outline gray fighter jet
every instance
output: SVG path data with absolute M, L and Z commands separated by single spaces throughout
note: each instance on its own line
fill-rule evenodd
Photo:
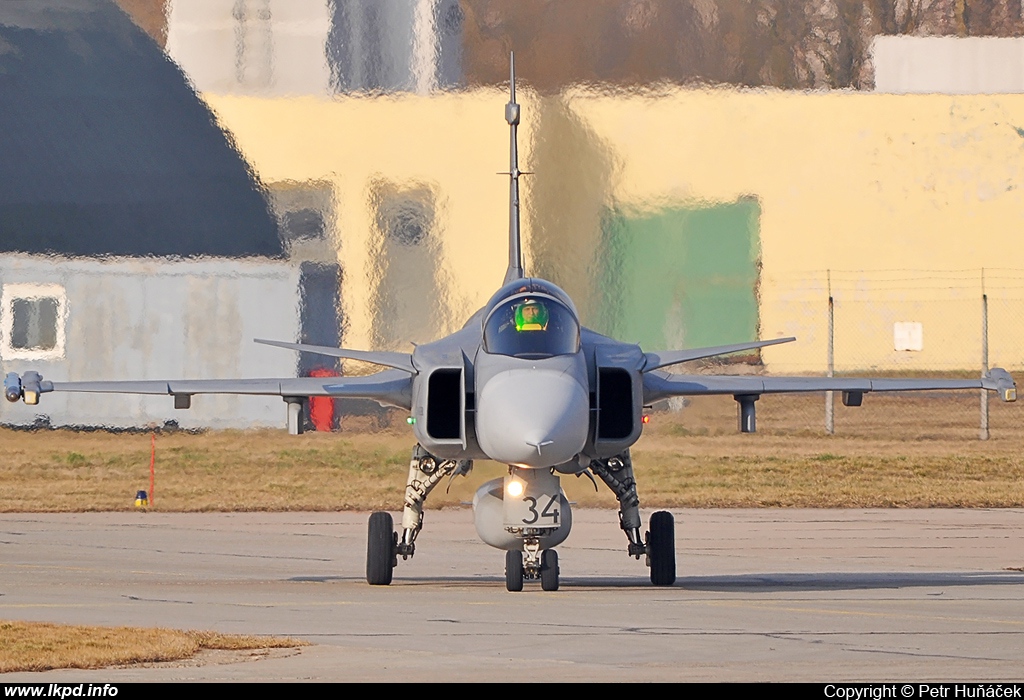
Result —
M 508 475 L 481 485 L 473 500 L 476 528 L 483 542 L 506 552 L 506 588 L 521 591 L 525 580 L 539 580 L 543 590 L 557 590 L 560 574 L 555 547 L 567 538 L 572 524 L 571 509 L 559 482 L 560 475 L 595 475 L 610 488 L 619 501 L 619 523 L 626 536 L 628 555 L 646 560 L 654 586 L 672 585 L 676 576 L 673 515 L 665 511 L 653 513 L 647 532 L 642 531 L 638 494 L 629 449 L 641 436 L 643 407 L 672 396 L 732 395 L 740 405 L 740 430 L 755 431 L 755 403 L 762 394 L 838 390 L 845 405 L 858 406 L 866 392 L 971 389 L 996 390 L 1003 401 L 1015 401 L 1015 382 L 1005 370 L 994 369 L 978 380 L 878 379 L 684 375 L 662 371 L 670 365 L 793 341 L 785 338 L 698 349 L 650 352 L 581 327 L 573 302 L 563 290 L 548 281 L 526 276 L 521 257 L 517 126 L 520 121 L 513 64 L 505 116 L 510 128 L 510 181 L 509 261 L 503 285 L 460 331 L 437 341 L 417 346 L 411 354 L 363 351 L 262 340 L 258 342 L 298 351 L 369 362 L 388 369 L 369 376 L 326 380 L 319 378 L 79 382 L 49 382 L 34 372 L 7 375 L 3 386 L 7 400 L 36 404 L 46 392 L 100 392 L 171 395 L 176 408 L 189 408 L 192 395 L 215 393 L 280 395 L 288 405 L 289 431 L 299 433 L 302 402 L 312 396 L 366 398 L 407 411 L 417 443 L 412 452 L 400 531 L 396 532 L 390 513 L 376 512 L 369 517 L 366 576 L 369 585 L 389 585 L 399 559 L 412 558 L 422 526 L 425 500 L 440 481 L 469 473 L 475 459 L 489 459 L 508 465 Z

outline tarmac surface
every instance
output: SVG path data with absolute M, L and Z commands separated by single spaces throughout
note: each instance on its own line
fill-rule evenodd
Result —
M 0 682 L 231 681 L 664 681 L 808 681 L 1023 680 L 1024 664 L 1024 510 L 675 510 L 679 577 L 674 587 L 653 588 L 644 564 L 627 557 L 615 511 L 577 510 L 572 535 L 560 548 L 561 590 L 547 593 L 529 581 L 521 594 L 504 591 L 503 554 L 477 540 L 470 509 L 428 512 L 415 559 L 400 563 L 390 587 L 370 587 L 364 582 L 366 513 L 109 514 L 0 514 L 0 618 L 105 625 L 157 626 L 298 637 L 313 643 L 309 647 L 265 653 L 207 653 L 191 661 L 112 669 L 0 674 Z

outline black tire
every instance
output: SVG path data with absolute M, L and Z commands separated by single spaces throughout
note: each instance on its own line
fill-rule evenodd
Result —
M 366 577 L 367 583 L 371 585 L 388 585 L 392 582 L 393 570 L 395 564 L 396 538 L 391 514 L 387 512 L 375 512 L 370 515 L 368 528 Z
M 542 590 L 547 591 L 557 591 L 559 587 L 559 572 L 557 551 L 553 550 L 544 550 L 541 554 L 541 582 Z
M 652 584 L 656 586 L 670 586 L 674 584 L 676 577 L 676 570 L 674 532 L 674 519 L 671 513 L 666 511 L 652 513 L 647 541 L 648 553 L 650 564 L 650 576 Z
M 523 590 L 524 581 L 523 556 L 522 552 L 517 550 L 508 550 L 506 553 L 505 563 L 506 585 L 507 590 L 511 592 L 518 592 Z

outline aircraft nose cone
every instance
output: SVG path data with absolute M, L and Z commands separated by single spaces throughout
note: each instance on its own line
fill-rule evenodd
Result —
M 534 467 L 549 467 L 566 462 L 582 450 L 586 441 L 589 425 L 589 398 L 583 387 L 568 374 L 540 369 L 514 369 L 497 374 L 485 383 L 477 400 L 476 429 L 479 445 L 490 458 L 503 463 Z

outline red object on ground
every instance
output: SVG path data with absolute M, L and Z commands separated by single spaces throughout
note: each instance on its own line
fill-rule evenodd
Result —
M 151 453 L 150 476 L 150 488 L 148 502 L 150 507 L 154 506 L 155 494 L 155 433 L 151 433 Z
M 328 432 L 334 430 L 334 420 L 335 412 L 334 399 L 323 396 L 310 397 L 309 404 L 310 420 L 317 432 Z M 309 376 L 314 377 L 332 377 L 339 376 L 336 371 L 323 368 L 318 368 L 310 371 Z

